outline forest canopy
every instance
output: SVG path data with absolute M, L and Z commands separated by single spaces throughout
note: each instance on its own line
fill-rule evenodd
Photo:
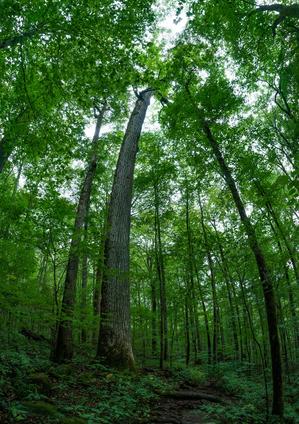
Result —
M 28 1 L 2 0 L 0 11 L 0 341 L 0 422 L 94 423 L 299 423 L 299 407 L 298 208 L 299 68 L 299 4 L 286 0 L 275 3 L 264 0 L 92 0 Z

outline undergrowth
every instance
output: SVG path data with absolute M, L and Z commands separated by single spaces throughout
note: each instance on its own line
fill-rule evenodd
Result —
M 34 351 L 29 343 L 25 350 L 24 343 L 23 348 L 18 351 L 7 350 L 2 352 L 0 356 L 0 420 L 1 424 L 21 422 L 27 423 L 96 424 L 122 423 L 127 424 L 144 420 L 148 416 L 150 409 L 150 404 L 161 393 L 169 388 L 169 384 L 160 376 L 149 374 L 121 372 L 105 367 L 97 361 L 91 359 L 88 363 L 80 357 L 70 364 L 54 365 L 47 360 L 48 354 L 48 347 L 43 347 Z
M 54 365 L 49 360 L 49 346 L 46 342 L 40 343 L 33 343 L 20 335 L 14 346 L 2 350 L 0 357 L 0 424 L 23 423 L 44 424 L 133 424 L 145 422 L 150 413 L 151 406 L 163 392 L 172 391 L 186 382 L 192 386 L 209 387 L 229 401 L 224 404 L 207 403 L 201 404 L 200 411 L 214 423 L 229 424 L 259 424 L 272 423 L 269 418 L 267 421 L 265 389 L 260 371 L 248 363 L 226 362 L 214 366 L 206 365 L 191 367 L 174 366 L 169 373 L 161 373 L 157 370 L 144 370 L 136 373 L 120 372 L 106 367 L 91 357 L 86 361 L 86 352 L 84 357 L 77 356 L 71 364 Z M 299 376 L 293 372 L 291 380 L 285 387 L 285 424 L 299 424 Z M 271 386 L 267 389 L 271 395 Z
M 264 382 L 260 370 L 256 369 L 253 365 L 248 363 L 228 362 L 218 364 L 214 366 L 207 366 L 203 367 L 205 376 L 203 378 L 210 382 L 214 387 L 228 397 L 231 401 L 222 405 L 218 404 L 206 403 L 200 409 L 206 413 L 212 418 L 214 423 L 229 424 L 272 424 L 279 422 L 266 413 L 271 411 L 271 387 L 268 383 L 268 390 L 269 396 L 267 405 L 267 399 Z M 285 386 L 285 412 L 284 423 L 289 424 L 299 424 L 299 378 L 294 374 L 293 379 Z

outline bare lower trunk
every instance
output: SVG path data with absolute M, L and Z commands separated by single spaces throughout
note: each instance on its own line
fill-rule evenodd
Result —
M 120 368 L 134 368 L 134 359 L 132 350 L 130 320 L 129 260 L 129 248 L 133 181 L 135 163 L 139 139 L 148 106 L 153 92 L 149 89 L 139 94 L 128 124 L 121 148 L 115 173 L 108 215 L 108 226 L 105 250 L 104 275 L 102 285 L 100 329 L 97 356 L 102 358 L 108 365 Z

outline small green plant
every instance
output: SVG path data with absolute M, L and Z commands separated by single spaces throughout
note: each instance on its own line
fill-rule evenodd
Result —
M 206 379 L 205 374 L 200 368 L 196 367 L 187 367 L 189 368 L 184 368 L 179 371 L 178 371 L 177 375 L 178 379 L 185 381 L 192 384 L 201 384 Z
M 10 405 L 9 412 L 10 416 L 12 417 L 15 422 L 24 421 L 26 418 L 28 414 L 28 412 L 24 406 L 20 403 L 18 402 L 16 402 Z

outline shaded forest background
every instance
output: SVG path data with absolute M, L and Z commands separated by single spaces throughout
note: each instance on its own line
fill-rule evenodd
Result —
M 1 76 L 0 109 L 0 336 L 1 340 L 0 391 L 3 423 L 28 420 L 42 412 L 49 422 L 81 422 L 63 420 L 45 406 L 54 381 L 54 404 L 61 402 L 63 392 L 83 386 L 82 409 L 69 408 L 82 423 L 134 422 L 139 399 L 146 398 L 145 404 L 138 413 L 145 421 L 154 396 L 179 380 L 212 381 L 224 392 L 240 396 L 238 408 L 205 407 L 216 422 L 298 422 L 298 356 L 299 352 L 298 265 L 298 177 L 299 5 L 286 0 L 278 4 L 240 0 L 157 2 L 151 0 L 30 2 L 1 1 L 0 64 Z M 137 369 L 176 369 L 170 383 L 159 375 L 137 374 Z M 85 399 L 104 378 L 97 405 L 86 405 Z M 175 35 L 163 28 L 167 22 L 183 29 Z M 76 402 L 77 391 L 66 403 Z

